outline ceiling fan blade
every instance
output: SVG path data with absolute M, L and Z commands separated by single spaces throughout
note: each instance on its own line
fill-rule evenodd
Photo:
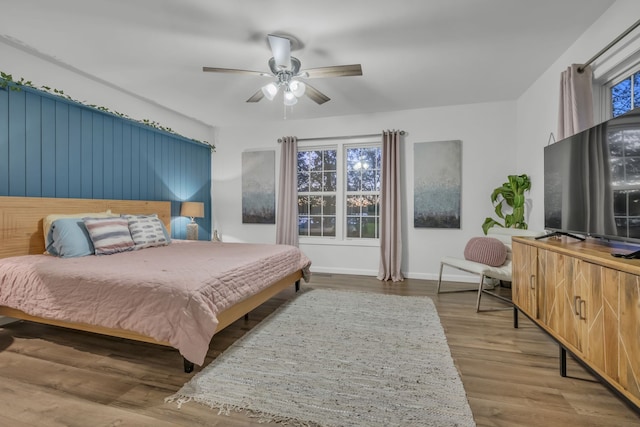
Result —
M 330 100 L 331 99 L 313 87 L 306 83 L 305 84 L 306 86 L 305 95 L 315 102 L 320 105 Z
M 289 39 L 284 37 L 273 35 L 268 35 L 268 39 L 273 55 L 275 61 L 275 65 L 279 68 L 289 70 L 291 67 L 290 55 L 291 49 L 291 43 Z
M 270 73 L 255 71 L 238 69 L 222 68 L 210 67 L 203 67 L 203 72 L 213 72 L 230 73 L 239 74 L 252 75 L 267 76 L 271 76 Z
M 362 69 L 360 64 L 353 64 L 351 65 L 332 66 L 326 67 L 322 67 L 303 70 L 300 74 L 303 75 L 306 73 L 306 78 L 325 78 L 330 77 L 353 76 L 362 76 Z
M 246 102 L 257 102 L 261 100 L 264 96 L 262 89 L 260 89 L 250 97 Z

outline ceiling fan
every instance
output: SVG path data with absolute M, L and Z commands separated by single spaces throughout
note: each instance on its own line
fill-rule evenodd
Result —
M 272 101 L 281 89 L 285 105 L 290 106 L 295 105 L 300 97 L 306 94 L 310 99 L 320 105 L 331 99 L 307 83 L 300 80 L 305 79 L 350 76 L 362 76 L 362 69 L 360 64 L 323 67 L 301 70 L 301 61 L 291 55 L 291 40 L 286 37 L 271 34 L 267 37 L 273 56 L 268 62 L 271 72 L 264 72 L 236 69 L 209 67 L 203 67 L 203 72 L 217 72 L 274 77 L 276 80 L 264 86 L 251 96 L 246 102 L 258 102 L 264 97 Z

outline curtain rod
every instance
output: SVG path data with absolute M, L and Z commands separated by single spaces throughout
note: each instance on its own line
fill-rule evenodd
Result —
M 327 140 L 350 139 L 364 138 L 371 137 L 375 137 L 382 136 L 382 134 L 377 134 L 356 135 L 346 136 L 338 136 L 326 137 L 304 138 L 298 138 L 297 141 L 314 141 Z M 404 135 L 407 133 L 404 131 L 400 131 L 400 135 Z M 282 138 L 280 138 L 276 141 L 281 144 Z
M 582 73 L 586 67 L 599 58 L 603 54 L 616 44 L 623 38 L 640 25 L 640 20 L 638 20 L 630 27 L 621 34 L 601 50 L 597 53 L 585 63 L 578 67 L 578 72 Z

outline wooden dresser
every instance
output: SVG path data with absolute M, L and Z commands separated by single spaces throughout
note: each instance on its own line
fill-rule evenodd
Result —
M 525 314 L 560 344 L 560 373 L 566 376 L 566 351 L 570 353 L 623 398 L 640 411 L 640 260 L 628 260 L 611 256 L 611 252 L 631 252 L 616 249 L 588 240 L 583 242 L 569 238 L 537 240 L 525 237 L 513 237 L 513 278 L 512 285 L 513 301 L 517 310 Z

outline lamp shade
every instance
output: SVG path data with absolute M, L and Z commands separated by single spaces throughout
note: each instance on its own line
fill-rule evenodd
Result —
M 204 203 L 200 202 L 182 202 L 181 207 L 180 215 L 193 218 L 204 218 Z

